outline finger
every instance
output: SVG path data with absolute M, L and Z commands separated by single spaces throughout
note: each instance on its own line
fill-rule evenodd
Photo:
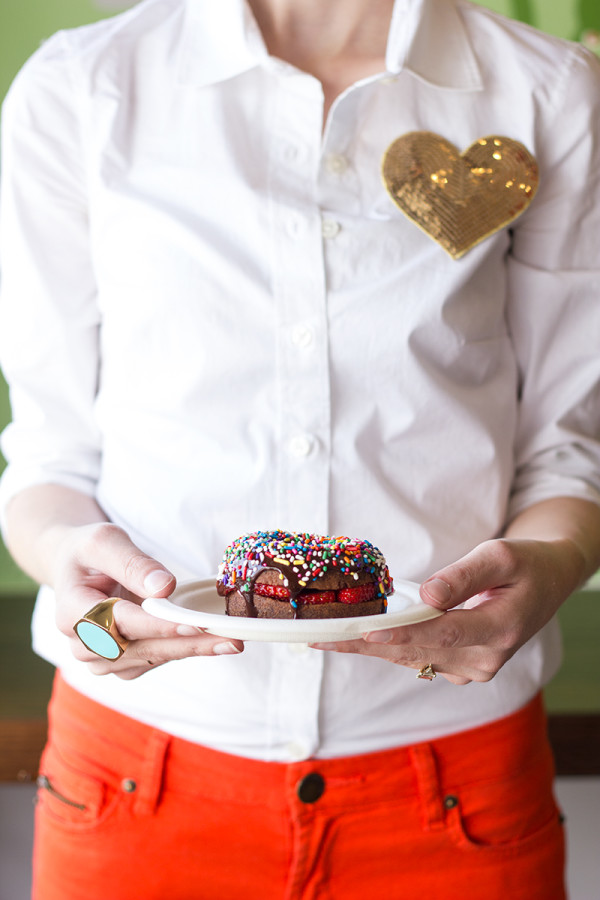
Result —
M 173 637 L 179 635 L 196 636 L 204 630 L 187 625 L 181 625 L 163 620 L 149 614 L 134 601 L 120 599 L 113 605 L 113 614 L 118 633 L 128 641 L 153 637 Z M 70 638 L 75 636 L 73 627 L 78 619 L 83 617 L 96 605 L 107 600 L 106 595 L 99 590 L 75 585 L 67 595 L 63 594 L 62 601 L 56 612 L 56 621 L 59 628 Z M 79 653 L 76 657 L 82 659 Z
M 129 641 L 138 641 L 144 639 L 172 638 L 179 636 L 187 636 L 192 637 L 204 634 L 204 630 L 191 625 L 173 623 L 148 613 L 134 602 L 120 599 L 114 604 L 113 613 L 117 629 L 122 636 Z
M 309 643 L 309 648 L 327 651 L 336 651 L 342 653 L 358 653 L 363 652 L 363 647 L 364 641 L 361 639 L 354 639 L 354 640 L 330 642 L 319 642 Z
M 163 639 L 152 639 L 136 641 L 127 648 L 126 655 L 129 660 L 140 660 L 146 663 L 151 662 L 153 666 L 161 665 L 167 662 L 198 656 L 236 655 L 243 651 L 244 645 L 242 641 L 225 638 L 213 635 L 204 634 L 193 638 L 184 637 Z
M 449 656 L 469 648 L 494 647 L 501 651 L 513 647 L 515 624 L 510 599 L 499 596 L 492 607 L 485 603 L 468 610 L 450 610 L 446 615 L 421 623 L 365 633 L 363 639 L 341 642 L 320 642 L 309 645 L 317 649 L 369 653 L 366 648 L 373 647 L 375 654 L 388 657 L 400 649 L 404 660 L 419 662 L 428 654 L 434 653 Z M 389 652 L 384 652 L 385 647 L 392 648 Z
M 435 651 L 427 648 L 412 648 L 405 652 L 392 644 L 386 645 L 378 644 L 370 646 L 366 641 L 354 640 L 342 642 L 323 642 L 309 645 L 313 648 L 344 653 L 355 653 L 382 659 L 417 672 L 430 663 L 434 656 Z M 463 663 L 460 670 L 455 667 L 453 671 L 446 662 L 435 662 L 435 669 L 436 673 L 455 685 L 465 685 L 474 680 L 481 680 L 480 673 L 476 667 L 468 667 Z
M 176 581 L 174 576 L 160 563 L 139 549 L 122 529 L 111 523 L 99 523 L 87 529 L 85 538 L 77 547 L 76 557 L 79 565 L 107 576 L 139 598 L 164 596 L 168 596 L 174 589 Z
M 496 616 L 492 616 L 491 611 L 484 604 L 469 610 L 451 610 L 443 616 L 413 625 L 365 633 L 365 642 L 372 644 L 391 644 L 406 649 L 411 646 L 436 650 L 453 651 L 468 647 L 481 646 L 493 641 L 498 631 L 496 617 L 501 610 L 496 606 L 494 611 Z
M 362 640 L 333 643 L 321 643 L 312 645 L 319 649 L 372 656 L 400 665 L 420 670 L 427 663 L 434 662 L 436 670 L 458 685 L 471 681 L 485 682 L 491 680 L 515 650 L 514 636 L 519 626 L 515 625 L 510 598 L 502 598 L 492 604 L 485 604 L 472 610 L 452 610 L 442 617 L 412 626 L 405 626 L 367 633 Z
M 508 587 L 514 583 L 518 566 L 518 554 L 509 541 L 493 540 L 481 544 L 468 554 L 456 562 L 440 570 L 421 584 L 420 593 L 422 600 L 429 605 L 442 609 L 449 609 L 467 601 L 476 595 Z
M 182 637 L 188 637 L 197 638 L 204 633 L 204 629 L 188 625 L 174 623 L 160 619 L 149 614 L 135 603 L 128 600 L 121 599 L 114 603 L 113 610 L 114 622 L 119 636 L 129 643 L 146 639 L 162 639 Z M 77 659 L 87 662 L 97 659 L 97 654 L 87 648 L 73 627 L 69 627 L 68 636 L 74 639 L 73 652 Z
M 67 587 L 62 586 L 56 593 L 57 599 L 55 614 L 55 621 L 58 628 L 63 634 L 70 638 L 75 638 L 74 626 L 78 620 L 100 602 L 106 601 L 108 595 L 100 590 L 82 583 L 77 583 Z M 81 658 L 78 654 L 76 658 Z
M 362 655 L 377 657 L 401 665 L 419 670 L 430 661 L 432 654 L 431 650 L 423 647 L 415 646 L 400 647 L 391 640 L 387 642 L 369 643 L 364 639 L 355 639 L 357 640 L 334 642 L 321 642 L 309 645 L 314 648 L 342 653 L 354 653 Z
M 130 644 L 121 658 L 115 663 L 95 656 L 88 660 L 88 667 L 92 674 L 100 675 L 113 674 L 126 679 L 134 678 L 152 669 L 171 661 L 194 657 L 236 655 L 242 652 L 244 648 L 243 642 L 213 635 L 199 634 L 192 638 L 160 638 L 136 641 Z

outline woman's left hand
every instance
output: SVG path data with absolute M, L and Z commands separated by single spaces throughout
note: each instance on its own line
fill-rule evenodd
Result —
M 458 561 L 440 570 L 421 585 L 420 594 L 424 603 L 447 612 L 442 616 L 417 624 L 366 633 L 362 639 L 338 643 L 320 643 L 311 645 L 321 649 L 379 657 L 396 664 L 419 670 L 431 663 L 436 673 L 456 684 L 489 681 L 520 647 L 548 622 L 571 593 L 581 584 L 583 561 L 578 545 L 569 539 L 543 540 L 503 538 L 484 542 Z

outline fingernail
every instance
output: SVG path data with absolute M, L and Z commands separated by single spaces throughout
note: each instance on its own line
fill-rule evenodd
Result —
M 427 595 L 436 605 L 444 606 L 451 600 L 451 590 L 449 585 L 440 579 L 435 578 L 425 582 L 422 586 L 424 591 Z
M 389 643 L 393 640 L 394 636 L 393 631 L 389 630 L 380 630 L 378 631 L 370 632 L 365 635 L 365 640 L 369 642 L 385 644 Z
M 241 652 L 231 641 L 217 644 L 213 648 L 213 653 L 216 655 L 221 655 L 236 654 Z
M 176 630 L 178 635 L 183 636 L 197 636 L 202 633 L 202 629 L 187 625 L 179 625 Z
M 147 575 L 144 581 L 144 589 L 149 597 L 163 590 L 173 582 L 173 576 L 164 570 L 154 570 Z

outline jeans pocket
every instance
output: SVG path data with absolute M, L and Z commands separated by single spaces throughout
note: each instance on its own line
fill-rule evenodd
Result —
M 534 776 L 527 784 L 526 779 L 519 779 L 519 784 L 470 785 L 453 795 L 446 797 L 446 821 L 448 832 L 457 846 L 463 850 L 509 855 L 522 853 L 539 845 L 549 846 L 554 845 L 557 853 L 562 850 L 563 832 L 560 812 L 555 802 L 551 787 L 537 784 Z
M 122 792 L 107 779 L 100 776 L 95 765 L 89 765 L 84 758 L 64 754 L 55 746 L 51 744 L 46 747 L 42 757 L 38 779 L 37 810 L 38 816 L 46 817 L 54 823 L 70 829 L 89 829 L 97 826 L 109 817 L 123 796 Z

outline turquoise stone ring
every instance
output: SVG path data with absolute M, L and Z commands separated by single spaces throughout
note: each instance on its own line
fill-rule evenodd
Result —
M 118 632 L 113 614 L 113 607 L 119 598 L 110 598 L 99 603 L 86 613 L 74 626 L 74 631 L 87 649 L 106 660 L 117 660 L 123 653 L 128 643 Z

